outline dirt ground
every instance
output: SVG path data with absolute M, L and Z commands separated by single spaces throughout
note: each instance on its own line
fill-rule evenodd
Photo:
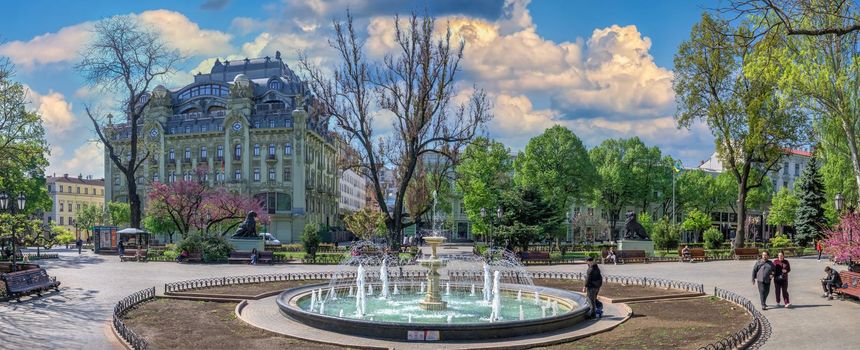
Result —
M 191 348 L 202 349 L 304 349 L 313 350 L 342 349 L 339 347 L 290 338 L 253 327 L 238 319 L 233 312 L 236 304 L 227 303 L 158 299 L 143 304 L 127 314 L 124 321 L 127 326 L 142 336 L 150 342 L 150 349 L 187 349 Z
M 634 317 L 611 331 L 568 343 L 542 348 L 548 350 L 611 349 L 697 349 L 730 334 L 746 325 L 751 319 L 750 314 L 731 302 L 710 298 L 701 298 L 635 303 L 628 304 L 633 309 Z
M 623 285 L 615 283 L 604 283 L 598 295 L 615 299 L 615 298 L 648 297 L 672 295 L 687 293 L 685 290 L 648 287 L 639 285 Z M 574 280 L 548 279 L 534 279 L 533 283 L 537 285 L 580 292 L 584 285 L 584 281 Z
M 329 280 L 293 280 L 291 281 L 283 281 L 248 284 L 222 286 L 196 289 L 187 291 L 189 293 L 202 293 L 224 295 L 254 296 L 273 291 L 281 291 L 286 289 L 309 284 L 321 283 L 325 283 Z

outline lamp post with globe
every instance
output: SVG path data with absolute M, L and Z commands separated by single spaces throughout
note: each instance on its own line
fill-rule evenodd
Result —
M 17 257 L 17 236 L 14 223 L 11 224 L 11 243 L 12 247 L 11 264 L 11 271 L 17 271 L 17 265 L 16 261 Z M 11 215 L 16 213 L 14 200 L 12 204 L 9 201 L 10 198 L 5 192 L 0 195 L 0 210 L 8 210 Z M 17 211 L 21 213 L 24 209 L 26 204 L 26 199 L 22 192 L 17 198 Z

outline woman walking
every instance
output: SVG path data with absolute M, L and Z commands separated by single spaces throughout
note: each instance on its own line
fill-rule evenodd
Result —
M 787 289 L 788 285 L 788 275 L 791 270 L 789 261 L 784 258 L 784 252 L 780 251 L 777 259 L 773 261 L 774 269 L 774 274 L 775 292 L 777 307 L 781 306 L 781 300 L 785 300 L 785 308 L 789 308 L 791 305 Z

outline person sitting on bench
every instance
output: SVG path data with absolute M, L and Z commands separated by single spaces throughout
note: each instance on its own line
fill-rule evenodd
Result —
M 180 263 L 181 263 L 187 260 L 189 255 L 188 251 L 183 249 L 181 253 L 177 256 L 176 261 Z
M 831 299 L 833 298 L 833 288 L 840 288 L 842 285 L 841 277 L 837 271 L 828 266 L 824 270 L 827 274 L 825 278 L 821 280 L 822 286 L 824 293 L 823 297 Z
M 610 247 L 606 257 L 605 256 L 605 260 L 607 263 L 611 260 L 616 266 L 617 264 L 617 258 L 613 247 Z
M 255 266 L 258 258 L 258 253 L 256 248 L 253 248 L 250 254 L 250 264 Z
M 685 261 L 687 261 L 692 262 L 691 253 L 689 248 L 686 244 L 681 251 L 682 255 L 682 262 Z

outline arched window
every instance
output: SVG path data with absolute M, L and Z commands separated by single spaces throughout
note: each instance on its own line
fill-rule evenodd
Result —
M 240 144 L 236 144 L 234 147 L 234 158 L 235 160 L 239 160 L 241 159 L 242 149 L 242 145 Z
M 273 79 L 268 82 L 268 88 L 274 90 L 280 90 L 282 86 L 281 81 L 276 79 Z

